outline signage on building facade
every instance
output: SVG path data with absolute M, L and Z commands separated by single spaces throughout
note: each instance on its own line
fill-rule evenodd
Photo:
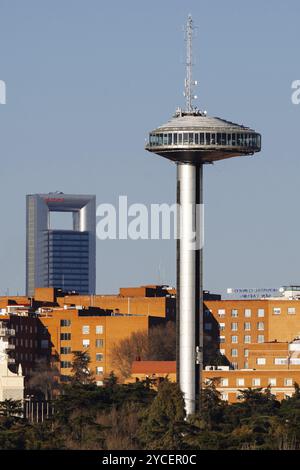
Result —
M 282 296 L 283 290 L 282 288 L 228 288 L 227 291 L 227 295 L 231 297 L 243 299 L 255 299 L 268 298 Z

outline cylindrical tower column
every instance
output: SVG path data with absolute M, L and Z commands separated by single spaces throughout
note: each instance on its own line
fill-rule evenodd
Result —
M 180 387 L 184 395 L 186 413 L 189 415 L 195 413 L 197 396 L 199 392 L 202 355 L 202 313 L 203 307 L 202 290 L 202 246 L 200 208 L 199 204 L 202 204 L 202 165 L 197 165 L 186 163 L 177 163 L 177 201 L 180 215 L 179 226 L 179 237 L 177 243 L 177 374 Z

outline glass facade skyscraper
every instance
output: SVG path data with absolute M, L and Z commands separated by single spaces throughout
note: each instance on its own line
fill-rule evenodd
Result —
M 81 294 L 95 294 L 95 232 L 96 228 L 95 217 L 95 196 L 77 195 L 68 195 L 57 193 L 27 195 L 27 220 L 26 287 L 27 295 L 33 296 L 35 287 L 51 287 L 60 288 L 66 291 L 75 291 Z M 50 227 L 50 212 L 73 212 L 73 230 L 55 230 Z

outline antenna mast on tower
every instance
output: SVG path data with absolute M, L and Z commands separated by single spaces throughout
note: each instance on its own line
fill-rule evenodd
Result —
M 192 52 L 192 46 L 193 32 L 194 28 L 191 13 L 188 17 L 188 19 L 185 30 L 187 47 L 186 52 L 186 71 L 185 86 L 185 90 L 184 95 L 186 99 L 186 112 L 191 114 L 194 110 L 193 105 L 193 100 L 197 98 L 197 96 L 193 94 L 193 86 L 197 85 L 197 81 L 192 81 L 192 69 L 193 65 Z

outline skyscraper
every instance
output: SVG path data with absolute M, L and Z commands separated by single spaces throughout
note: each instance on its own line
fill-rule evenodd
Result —
M 94 195 L 69 195 L 57 193 L 27 195 L 26 246 L 26 289 L 27 295 L 32 296 L 36 287 L 51 287 L 60 288 L 66 291 L 76 291 L 81 294 L 94 294 L 96 277 L 96 201 Z M 52 229 L 50 225 L 50 212 L 68 212 L 73 214 L 73 229 L 69 230 Z

